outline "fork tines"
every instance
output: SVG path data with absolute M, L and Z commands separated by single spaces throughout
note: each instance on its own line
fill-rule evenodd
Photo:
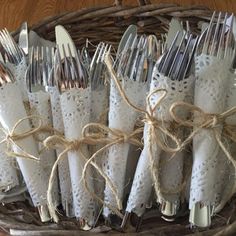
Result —
M 0 32 L 0 42 L 4 50 L 4 54 L 6 55 L 8 61 L 16 65 L 20 63 L 25 56 L 25 55 L 22 49 L 19 47 L 10 34 L 7 29 L 2 29 Z
M 15 81 L 14 77 L 9 69 L 1 62 L 0 63 L 0 86 L 2 86 L 7 83 L 10 83 Z
M 199 41 L 198 49 L 199 53 L 215 56 L 222 59 L 228 57 L 232 57 L 234 50 L 235 46 L 233 45 L 235 44 L 232 30 L 233 28 L 233 20 L 234 18 L 232 13 L 232 15 L 228 15 L 228 13 L 222 14 L 220 11 L 218 15 L 214 12 L 211 18 L 208 28 L 202 33 L 201 38 Z
M 165 52 L 158 66 L 158 71 L 164 75 L 167 76 L 173 80 L 183 80 L 186 76 L 191 67 L 192 63 L 192 60 L 196 46 L 198 41 L 198 37 L 194 38 L 192 34 L 185 33 L 181 39 L 181 40 L 178 46 L 177 43 L 177 39 L 179 35 L 179 33 L 177 33 L 172 44 L 169 49 Z
M 98 88 L 99 86 L 103 86 L 105 81 L 105 76 L 106 68 L 104 63 L 105 55 L 109 53 L 111 49 L 111 45 L 100 42 L 97 47 L 93 57 L 91 61 L 89 73 L 89 80 L 91 83 L 91 88 L 94 89 Z
M 54 60 L 54 48 L 50 47 L 39 46 L 37 47 L 32 47 L 29 53 L 29 63 L 26 74 L 26 82 L 29 92 L 31 92 L 40 89 L 44 89 L 45 86 L 51 85 L 52 82 L 53 84 L 52 75 L 52 71 Z
M 84 74 L 85 68 L 83 68 L 83 64 L 81 63 L 80 58 L 76 51 L 76 56 L 72 56 L 72 49 L 71 49 L 69 44 L 67 45 L 62 45 L 61 47 L 61 51 L 58 46 L 55 55 L 55 64 L 54 71 L 57 85 L 60 92 L 61 92 L 68 89 L 75 88 L 86 88 L 88 85 L 88 77 L 87 79 L 85 72 Z

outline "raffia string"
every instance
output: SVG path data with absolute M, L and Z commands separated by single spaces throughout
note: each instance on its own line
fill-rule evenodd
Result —
M 18 120 L 11 130 L 9 131 L 3 128 L 0 129 L 5 135 L 4 139 L 0 141 L 0 145 L 2 143 L 6 143 L 7 147 L 7 149 L 6 153 L 9 157 L 13 157 L 29 159 L 37 161 L 39 161 L 39 158 L 25 151 L 22 147 L 18 145 L 16 141 L 24 139 L 32 135 L 35 135 L 44 132 L 50 132 L 50 133 L 55 131 L 56 130 L 51 127 L 47 126 L 43 126 L 43 121 L 41 117 L 31 115 L 33 116 L 28 116 Z M 31 119 L 36 119 L 38 120 L 38 124 L 36 127 L 20 133 L 16 133 L 17 128 L 23 123 L 23 122 L 33 120 Z M 20 152 L 10 151 L 12 150 L 12 146 L 17 147 L 17 149 L 21 151 Z
M 159 169 L 157 165 L 153 156 L 153 151 L 152 147 L 154 142 L 163 150 L 170 153 L 175 153 L 181 150 L 181 146 L 180 141 L 175 135 L 168 131 L 164 125 L 163 127 L 163 122 L 156 119 L 154 114 L 156 110 L 160 105 L 168 92 L 164 89 L 157 89 L 149 93 L 146 99 L 147 110 L 144 110 L 134 105 L 129 99 L 125 93 L 119 81 L 113 68 L 111 60 L 108 53 L 105 58 L 105 63 L 110 74 L 117 87 L 119 92 L 120 92 L 121 96 L 128 105 L 135 110 L 144 114 L 145 116 L 143 122 L 148 124 L 147 137 L 148 154 L 150 163 L 150 170 L 152 177 L 155 191 L 157 196 L 162 197 L 162 192 L 161 187 L 158 170 Z M 175 147 L 173 148 L 168 146 L 160 137 L 162 135 L 157 135 L 157 133 L 163 134 L 163 136 L 169 138 L 174 143 Z M 159 99 L 152 108 L 150 100 L 153 95 L 158 93 L 162 93 Z
M 185 102 L 174 102 L 170 108 L 170 114 L 175 121 L 180 125 L 193 129 L 192 133 L 181 143 L 181 148 L 184 148 L 187 144 L 191 142 L 195 135 L 202 129 L 208 129 L 212 130 L 215 138 L 220 147 L 228 159 L 232 164 L 234 168 L 236 175 L 236 160 L 232 156 L 221 139 L 221 136 L 224 135 L 231 139 L 232 141 L 236 142 L 235 136 L 235 132 L 232 131 L 233 126 L 229 125 L 225 122 L 227 118 L 231 116 L 236 114 L 236 106 L 226 111 L 219 114 L 215 114 L 205 113 L 203 110 L 196 106 Z M 195 120 L 184 120 L 177 115 L 176 110 L 177 108 L 182 109 L 189 110 L 193 114 L 198 112 L 198 120 L 194 119 Z M 218 212 L 221 210 L 234 193 L 236 188 L 236 183 L 229 194 L 224 196 L 219 204 L 214 211 Z M 235 131 L 235 126 L 233 130 Z
M 62 136 L 54 135 L 47 138 L 44 142 L 44 146 L 47 148 L 55 148 L 62 147 L 65 149 L 59 155 L 56 161 L 53 166 L 49 180 L 47 195 L 48 205 L 49 211 L 51 216 L 55 222 L 58 222 L 58 217 L 56 214 L 55 206 L 53 205 L 52 192 L 53 184 L 56 173 L 58 163 L 63 159 L 67 157 L 67 153 L 70 151 L 79 151 L 81 156 L 86 160 L 83 171 L 81 180 L 83 181 L 86 190 L 96 199 L 103 204 L 109 208 L 116 214 L 123 219 L 123 216 L 120 212 L 122 205 L 121 201 L 118 197 L 117 191 L 111 180 L 93 160 L 102 152 L 106 149 L 113 145 L 126 142 L 130 143 L 137 146 L 141 147 L 142 145 L 141 141 L 137 137 L 137 135 L 143 132 L 143 128 L 139 128 L 134 131 L 130 134 L 126 134 L 126 133 L 116 129 L 112 129 L 102 124 L 98 123 L 90 123 L 83 127 L 82 134 L 82 138 L 77 140 L 68 140 Z M 86 178 L 86 172 L 90 164 L 97 170 L 99 174 L 103 177 L 115 196 L 118 207 L 118 209 L 106 203 L 91 190 L 89 189 Z M 93 154 L 91 158 L 87 159 L 83 154 L 81 150 L 82 145 L 97 145 L 99 144 L 106 144 L 104 146 Z

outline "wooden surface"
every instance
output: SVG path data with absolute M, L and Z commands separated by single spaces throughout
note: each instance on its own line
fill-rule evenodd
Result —
M 94 6 L 95 5 L 105 5 L 109 4 L 112 5 L 114 1 L 110 0 L 0 0 L 0 28 L 6 27 L 10 30 L 13 30 L 19 27 L 19 26 L 23 21 L 27 21 L 30 25 L 37 22 L 41 19 L 44 19 L 45 17 L 55 15 L 61 12 L 69 11 L 73 11 L 81 8 Z M 236 12 L 236 0 L 151 0 L 152 3 L 162 2 L 168 3 L 172 2 L 180 4 L 189 5 L 196 4 L 201 5 L 205 5 L 212 9 L 232 12 Z M 136 0 L 122 0 L 126 4 L 136 4 Z

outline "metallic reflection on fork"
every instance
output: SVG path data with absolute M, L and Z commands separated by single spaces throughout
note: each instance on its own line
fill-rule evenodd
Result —
M 88 85 L 88 79 L 86 76 L 83 71 L 84 69 L 79 59 L 79 57 L 75 58 L 77 57 L 72 56 L 72 51 L 69 45 L 62 45 L 62 50 L 56 50 L 54 71 L 56 79 L 56 83 L 60 92 L 62 92 L 65 90 L 73 88 L 86 88 Z M 65 52 L 67 51 L 68 53 Z
M 214 12 L 211 18 L 209 26 L 206 29 L 201 35 L 197 47 L 197 55 L 205 54 L 222 60 L 233 60 L 235 52 L 235 43 L 233 35 L 233 22 L 234 18 L 233 14 L 229 16 L 227 13 L 223 14 L 220 11 L 218 14 Z M 214 206 L 201 203 L 200 202 L 195 203 L 190 211 L 189 221 L 193 227 L 208 228 L 211 224 L 211 218 L 214 212 Z M 231 63 L 231 61 L 228 62 Z
M 6 60 L 16 65 L 20 64 L 23 59 L 25 56 L 25 55 L 22 49 L 19 47 L 10 34 L 7 29 L 2 29 L 0 32 L 0 43 L 2 46 L 4 50 L 4 51 L 3 55 L 6 56 Z
M 29 63 L 26 74 L 26 82 L 29 92 L 35 92 L 41 90 L 45 91 L 45 86 L 50 84 L 51 82 L 53 64 L 54 52 L 54 48 L 46 47 L 38 47 L 34 48 L 32 47 L 29 54 Z
M 0 63 L 0 86 L 2 86 L 7 83 L 13 83 L 15 80 L 12 74 L 8 68 L 1 62 Z
M 192 61 L 197 43 L 198 42 L 198 38 L 197 36 L 194 40 L 193 35 L 189 34 L 190 35 L 184 34 L 182 38 L 179 46 L 176 45 L 177 39 L 179 35 L 179 33 L 177 33 L 174 40 L 172 44 L 168 50 L 163 56 L 158 68 L 159 72 L 173 80 L 181 80 L 185 78 L 187 76 L 192 64 Z M 187 36 L 187 41 L 186 39 Z
M 176 45 L 177 39 L 180 33 L 177 33 L 170 47 L 164 55 L 160 63 L 158 68 L 159 72 L 166 76 L 170 79 L 180 81 L 188 77 L 189 76 L 189 72 L 192 66 L 193 60 L 192 60 L 196 46 L 198 41 L 198 37 L 194 39 L 192 34 L 185 33 L 182 37 L 179 45 Z M 173 221 L 177 214 L 180 207 L 178 203 L 169 202 L 164 200 L 160 204 L 160 209 L 163 216 L 161 217 L 167 221 Z
M 200 37 L 200 39 L 197 48 L 197 54 L 205 54 L 209 55 L 214 56 L 221 59 L 228 58 L 232 58 L 233 55 L 235 51 L 234 39 L 233 34 L 233 21 L 234 17 L 233 14 L 229 15 L 226 13 L 223 15 L 220 11 L 217 18 L 216 13 L 217 12 L 214 12 L 211 19 L 210 23 L 208 27 L 203 33 Z
M 96 50 L 91 62 L 90 66 L 89 77 L 89 81 L 91 82 L 91 86 L 92 90 L 94 90 L 105 82 L 104 73 L 106 72 L 105 68 L 106 69 L 104 62 L 105 56 L 107 54 L 111 51 L 111 45 L 100 42 L 102 43 L 99 43 Z

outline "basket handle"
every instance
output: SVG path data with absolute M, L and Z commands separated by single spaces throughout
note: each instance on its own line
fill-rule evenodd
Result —
M 137 0 L 137 1 L 140 6 L 151 4 L 151 1 L 149 0 Z M 115 0 L 115 5 L 117 6 L 121 6 L 122 4 L 122 0 Z

